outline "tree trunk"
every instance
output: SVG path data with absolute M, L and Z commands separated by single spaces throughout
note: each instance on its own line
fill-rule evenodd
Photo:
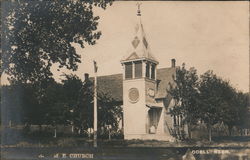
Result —
M 54 138 L 58 137 L 57 136 L 57 131 L 55 127 L 54 132 Z
M 192 134 L 191 127 L 190 123 L 186 124 L 188 125 L 188 133 L 189 139 L 192 139 Z
M 13 121 L 9 120 L 9 127 L 12 127 L 12 122 Z
M 228 126 L 229 136 L 232 136 L 232 126 Z
M 42 130 L 42 126 L 43 125 L 39 124 L 39 131 L 41 134 Z
M 71 132 L 74 133 L 74 125 L 72 125 L 71 128 Z
M 109 140 L 111 140 L 111 133 L 109 128 L 108 132 L 109 136 Z
M 31 130 L 31 125 L 29 123 L 25 123 L 25 125 L 23 129 L 25 134 L 28 134 Z
M 212 139 L 212 129 L 211 124 L 208 124 L 208 128 L 209 136 L 209 140 L 211 143 Z
M 244 131 L 241 127 L 240 131 L 240 135 L 243 136 L 244 135 Z

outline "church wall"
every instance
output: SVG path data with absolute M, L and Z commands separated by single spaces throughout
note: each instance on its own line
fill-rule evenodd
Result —
M 163 108 L 162 107 L 160 119 L 158 125 L 156 134 L 164 134 L 164 119 L 165 109 Z
M 164 131 L 166 134 L 171 135 L 170 133 L 170 129 L 173 128 L 173 119 L 170 114 L 169 111 L 170 108 L 173 108 L 174 104 L 174 102 L 172 99 L 171 102 L 170 101 L 169 106 L 165 107 L 166 108 L 165 111 L 165 117 L 164 115 L 165 120 Z
M 144 91 L 146 98 L 146 102 L 153 103 L 155 102 L 154 97 L 150 96 L 148 92 L 150 92 L 147 90 L 152 89 L 153 89 L 156 94 L 156 85 L 154 80 L 150 80 L 146 79 L 145 82 L 145 87 L 146 85 L 145 89 L 145 93 Z
M 145 90 L 145 84 L 143 79 L 135 79 L 131 80 L 127 80 L 123 81 L 123 92 L 124 112 L 124 130 L 125 140 L 128 135 L 134 135 L 134 136 L 142 134 L 146 134 L 147 113 L 147 108 L 145 105 L 145 93 L 143 93 Z M 132 88 L 137 88 L 139 92 L 139 96 L 138 101 L 133 103 L 129 98 L 129 90 Z

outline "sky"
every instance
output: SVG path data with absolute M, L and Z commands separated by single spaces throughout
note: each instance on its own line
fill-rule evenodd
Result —
M 230 81 L 233 86 L 242 91 L 248 92 L 249 88 L 249 2 L 245 1 L 236 2 L 216 1 L 145 1 L 141 3 L 141 18 L 146 36 L 153 55 L 159 62 L 158 68 L 170 67 L 172 58 L 176 58 L 176 64 L 180 66 L 184 62 L 188 68 L 194 66 L 200 75 L 208 70 L 212 70 L 219 76 Z M 74 44 L 77 53 L 81 55 L 82 62 L 79 66 L 78 71 L 73 72 L 62 70 L 59 73 L 54 66 L 53 70 L 56 80 L 61 79 L 62 72 L 69 73 L 73 73 L 84 79 L 84 73 L 89 73 L 92 77 L 94 72 L 93 60 L 97 61 L 99 76 L 122 73 L 122 67 L 120 62 L 128 52 L 131 47 L 131 41 L 133 40 L 134 30 L 138 20 L 136 15 L 137 11 L 136 1 L 116 1 L 105 10 L 100 9 L 96 9 L 94 14 L 100 16 L 98 29 L 103 33 L 101 37 L 94 46 L 87 46 L 83 49 L 79 46 Z

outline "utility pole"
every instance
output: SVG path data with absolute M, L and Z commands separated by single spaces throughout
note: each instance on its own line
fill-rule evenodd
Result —
M 96 61 L 93 61 L 94 65 L 94 71 L 95 71 L 94 75 L 95 73 L 94 78 L 94 125 L 93 123 L 94 127 L 94 137 L 93 146 L 96 147 L 97 147 L 97 69 L 98 69 Z

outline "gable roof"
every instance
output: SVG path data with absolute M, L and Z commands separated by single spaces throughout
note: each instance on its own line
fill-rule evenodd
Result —
M 121 74 L 112 74 L 114 75 L 98 76 L 97 79 L 97 91 L 98 93 L 102 93 L 107 94 L 117 101 L 122 101 L 123 99 L 123 75 Z M 94 77 L 90 77 L 90 81 L 92 82 L 94 81 Z
M 123 101 L 123 75 L 121 74 L 113 74 L 115 75 L 99 76 L 97 78 L 97 92 L 104 93 L 109 95 L 113 98 L 118 101 Z M 162 69 L 157 69 L 157 85 L 155 98 L 157 99 L 164 98 L 167 96 L 167 89 L 169 89 L 169 83 L 174 83 L 173 79 L 173 75 L 175 75 L 176 68 L 160 68 Z M 93 81 L 93 77 L 91 77 L 90 80 Z
M 126 61 L 129 60 L 139 59 L 140 57 L 135 53 L 137 52 L 133 52 L 126 60 Z
M 157 90 L 155 98 L 163 98 L 167 96 L 167 90 L 170 89 L 170 84 L 169 86 L 170 82 L 173 86 L 174 82 L 173 76 L 175 76 L 176 71 L 176 67 L 173 68 L 165 68 L 157 69 Z

